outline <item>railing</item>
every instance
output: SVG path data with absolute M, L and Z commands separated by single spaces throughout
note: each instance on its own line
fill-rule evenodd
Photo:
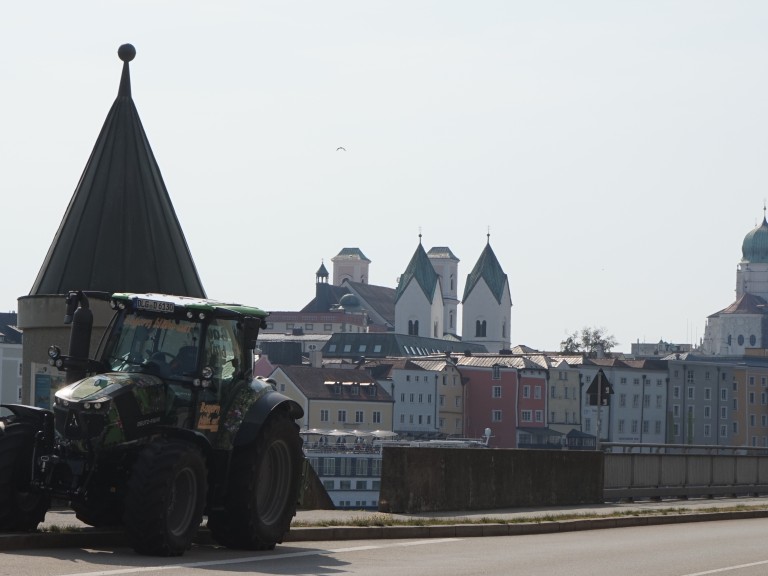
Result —
M 768 494 L 768 451 L 764 448 L 681 445 L 656 445 L 602 444 L 606 451 L 604 463 L 604 495 L 607 500 L 616 499 L 635 498 L 739 496 Z

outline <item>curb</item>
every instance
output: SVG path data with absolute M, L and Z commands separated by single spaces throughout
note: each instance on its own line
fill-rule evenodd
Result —
M 768 510 L 745 510 L 741 511 L 713 512 L 663 515 L 664 514 L 560 520 L 537 522 L 466 524 L 407 526 L 366 526 L 293 527 L 285 538 L 284 543 L 305 541 L 400 539 L 459 538 L 494 536 L 514 536 L 655 525 L 680 524 L 684 523 L 741 519 L 768 518 Z M 0 534 L 0 551 L 58 548 L 127 547 L 127 538 L 122 531 L 91 528 L 83 528 L 72 532 L 43 532 Z M 194 540 L 195 544 L 207 546 L 217 545 L 208 528 L 201 528 Z

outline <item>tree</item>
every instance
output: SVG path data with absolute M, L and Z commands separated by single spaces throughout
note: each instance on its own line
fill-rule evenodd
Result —
M 613 335 L 608 335 L 605 329 L 601 327 L 589 328 L 591 327 L 585 327 L 578 331 L 574 332 L 561 342 L 561 351 L 567 353 L 585 353 L 589 357 L 594 358 L 601 352 L 608 353 L 617 345 L 617 341 Z

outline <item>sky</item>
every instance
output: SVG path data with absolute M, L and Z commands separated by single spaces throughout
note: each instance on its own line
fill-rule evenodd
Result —
M 315 271 L 346 247 L 358 247 L 370 259 L 369 282 L 394 288 L 417 247 L 448 246 L 459 259 L 459 292 L 488 240 L 508 277 L 513 301 L 511 343 L 552 351 L 573 331 L 600 326 L 619 342 L 615 350 L 629 352 L 632 342 L 696 343 L 703 335 L 707 316 L 732 303 L 743 237 L 763 219 L 768 180 L 768 4 L 762 1 L 652 0 L 361 1 L 200 1 L 65 2 L 45 0 L 8 5 L 0 22 L 0 182 L 4 235 L 0 311 L 17 311 L 17 299 L 29 293 L 117 92 L 121 70 L 117 47 L 132 42 L 138 54 L 131 64 L 132 94 L 208 296 L 273 310 L 299 310 L 314 297 Z

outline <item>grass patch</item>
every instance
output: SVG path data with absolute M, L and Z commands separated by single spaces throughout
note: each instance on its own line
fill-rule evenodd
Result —
M 709 513 L 722 513 L 757 510 L 768 510 L 768 505 L 735 505 L 726 507 L 708 507 L 704 508 L 670 507 L 654 509 L 616 511 L 605 513 L 590 513 L 586 512 L 570 513 L 557 513 L 534 516 L 522 516 L 509 518 L 489 516 L 475 519 L 458 517 L 444 518 L 403 518 L 384 513 L 374 513 L 370 515 L 355 516 L 345 519 L 332 519 L 317 521 L 293 520 L 291 527 L 340 527 L 344 526 L 365 527 L 400 526 L 429 526 L 452 525 L 458 522 L 465 524 L 515 524 L 538 523 L 590 519 L 626 517 L 683 515 Z

